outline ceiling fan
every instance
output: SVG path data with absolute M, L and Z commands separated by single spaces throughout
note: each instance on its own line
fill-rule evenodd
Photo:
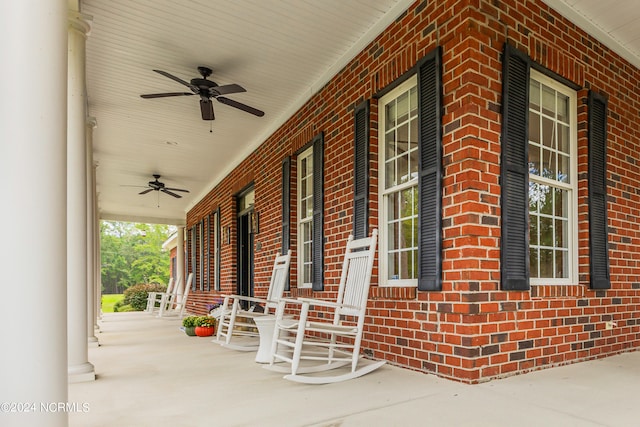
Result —
M 164 183 L 160 182 L 159 179 L 162 176 L 158 174 L 154 174 L 153 177 L 156 179 L 153 181 L 148 181 L 148 188 L 138 194 L 143 195 L 155 190 L 167 194 L 176 198 L 181 198 L 182 196 L 173 192 L 182 192 L 189 193 L 189 191 L 185 189 L 174 188 L 166 187 Z
M 211 97 L 222 103 L 260 117 L 264 116 L 264 112 L 226 97 L 221 96 L 235 93 L 246 92 L 244 88 L 236 84 L 232 84 L 220 86 L 215 82 L 207 79 L 212 73 L 212 69 L 202 66 L 196 67 L 203 78 L 194 78 L 187 82 L 167 72 L 159 70 L 152 70 L 189 88 L 192 92 L 175 92 L 167 93 L 147 94 L 139 95 L 145 99 L 167 97 L 199 95 L 201 112 L 203 120 L 213 120 L 215 119 Z

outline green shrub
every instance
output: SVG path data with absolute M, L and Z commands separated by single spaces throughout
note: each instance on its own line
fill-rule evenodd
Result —
M 193 327 L 197 326 L 196 323 L 198 316 L 187 316 L 183 318 L 182 322 L 182 326 L 185 327 Z
M 141 311 L 145 310 L 147 304 L 148 294 L 150 292 L 164 292 L 167 287 L 157 284 L 138 284 L 130 287 L 124 291 L 124 295 L 123 304 L 131 306 L 131 311 Z M 117 311 L 124 311 L 120 306 Z
M 118 300 L 113 306 L 113 312 L 117 312 L 121 311 L 121 308 L 124 304 L 123 300 Z
M 207 327 L 215 327 L 216 321 L 213 317 L 207 316 L 200 316 L 196 318 L 196 325 L 194 326 Z

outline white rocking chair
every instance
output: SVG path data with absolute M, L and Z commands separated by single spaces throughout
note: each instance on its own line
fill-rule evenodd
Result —
M 276 255 L 274 262 L 267 298 L 262 298 L 234 295 L 225 295 L 222 305 L 218 308 L 219 314 L 216 339 L 212 341 L 225 347 L 241 351 L 254 351 L 259 349 L 259 336 L 253 319 L 275 313 L 278 301 L 282 298 L 289 274 L 291 255 L 291 249 L 284 255 Z M 241 308 L 241 302 L 247 302 L 250 306 L 249 310 Z M 255 311 L 256 304 L 263 304 L 263 311 Z M 243 337 L 232 342 L 233 337 Z
M 163 296 L 173 293 L 175 288 L 176 289 L 179 287 L 180 281 L 174 282 L 173 276 L 171 277 L 168 284 L 167 288 L 165 292 L 149 292 L 148 295 L 147 305 L 144 311 L 152 315 L 156 310 L 159 310 L 160 306 Z M 174 288 L 174 283 L 176 284 Z
M 186 305 L 193 278 L 193 273 L 189 273 L 187 281 L 183 290 L 176 286 L 176 292 L 164 296 L 160 304 L 160 309 L 158 317 L 167 317 L 178 316 L 181 320 L 186 311 Z
M 306 298 L 292 299 L 281 299 L 277 308 L 276 321 L 272 345 L 271 363 L 264 367 L 277 372 L 286 372 L 285 379 L 302 383 L 317 384 L 333 383 L 359 377 L 385 365 L 385 360 L 360 365 L 360 349 L 371 277 L 376 247 L 378 230 L 374 229 L 371 237 L 355 240 L 350 236 L 348 240 L 336 303 Z M 308 320 L 309 310 L 315 306 L 324 307 L 333 313 L 332 319 L 328 315 L 326 320 Z M 344 367 L 350 364 L 350 371 L 332 376 L 322 376 L 306 375 Z M 285 309 L 290 305 L 298 306 L 300 310 L 299 320 L 285 317 Z M 278 362 L 288 362 L 290 366 L 275 365 Z

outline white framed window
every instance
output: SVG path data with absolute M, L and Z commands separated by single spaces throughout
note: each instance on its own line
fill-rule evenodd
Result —
M 530 86 L 528 166 L 529 170 L 529 242 L 530 276 L 531 284 L 568 284 L 577 282 L 577 95 L 575 91 L 536 71 L 531 69 Z
M 313 211 L 314 197 L 313 174 L 313 147 L 311 147 L 298 155 L 297 162 L 297 190 L 298 198 L 297 202 L 298 222 L 297 238 L 298 244 L 298 288 L 311 288 L 313 279 L 312 274 L 313 248 Z
M 417 286 L 418 263 L 418 134 L 417 77 L 413 76 L 379 100 L 379 126 L 378 130 L 380 175 L 379 186 L 380 218 L 380 265 L 381 271 L 380 286 Z

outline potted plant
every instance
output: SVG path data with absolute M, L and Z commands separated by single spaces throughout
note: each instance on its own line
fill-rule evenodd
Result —
M 196 336 L 195 330 L 196 326 L 196 322 L 198 318 L 198 316 L 187 316 L 183 318 L 182 323 L 183 328 L 187 336 Z
M 216 320 L 214 318 L 207 316 L 199 316 L 196 320 L 195 334 L 200 337 L 205 337 L 213 335 L 215 331 Z

